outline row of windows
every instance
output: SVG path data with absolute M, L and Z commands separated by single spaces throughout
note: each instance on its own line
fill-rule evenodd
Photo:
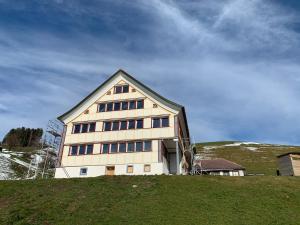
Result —
M 93 154 L 93 144 L 90 144 L 86 145 L 75 145 L 71 146 L 71 150 L 70 155 L 84 155 Z
M 144 124 L 143 119 L 139 119 L 137 120 L 133 120 L 115 121 L 110 121 L 104 122 L 103 129 L 105 131 L 115 131 L 120 130 L 137 129 L 142 129 Z
M 91 123 L 87 123 L 79 124 L 75 124 L 73 127 L 73 133 L 80 133 L 95 132 L 96 124 L 95 122 Z
M 142 152 L 151 151 L 152 149 L 152 141 L 136 141 L 134 142 L 129 142 L 111 143 L 103 144 L 102 147 L 101 152 L 102 154 L 115 153 L 135 152 Z
M 126 172 L 129 173 L 133 173 L 134 171 L 134 166 L 132 165 L 127 165 L 127 167 Z M 144 172 L 151 172 L 151 165 L 149 164 L 144 164 Z M 89 168 L 80 168 L 80 175 L 87 175 L 88 169 Z M 113 169 L 114 171 L 114 166 Z
M 115 111 L 126 110 L 139 109 L 143 109 L 144 107 L 144 100 L 133 100 L 129 101 L 115 102 L 102 103 L 98 105 L 98 112 L 104 112 Z

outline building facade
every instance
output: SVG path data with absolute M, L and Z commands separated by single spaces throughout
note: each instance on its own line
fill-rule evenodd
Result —
M 277 156 L 278 160 L 279 175 L 286 176 L 300 176 L 300 152 L 290 152 Z
M 73 108 L 58 118 L 64 125 L 64 134 L 59 154 L 59 158 L 55 174 L 55 178 L 82 177 L 92 177 L 104 175 L 144 175 L 167 174 L 187 174 L 191 169 L 193 157 L 193 153 L 190 148 L 189 131 L 184 107 L 161 96 L 122 70 L 119 70 L 89 95 Z

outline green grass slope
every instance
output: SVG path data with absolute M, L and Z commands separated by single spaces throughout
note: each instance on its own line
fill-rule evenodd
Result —
M 227 142 L 216 142 L 202 143 L 196 144 L 197 152 L 201 156 L 207 158 L 224 158 L 230 160 L 239 164 L 245 167 L 248 173 L 260 174 L 271 175 L 276 175 L 277 165 L 277 158 L 276 156 L 287 152 L 298 151 L 300 152 L 300 146 L 271 145 L 273 144 L 242 144 L 239 146 L 234 146 L 235 142 L 229 141 Z
M 272 224 L 293 225 L 300 224 L 300 179 L 295 177 L 278 177 L 274 176 L 254 177 L 212 177 L 190 176 L 120 176 L 116 177 L 104 177 L 83 179 L 18 181 L 0 181 L 0 224 L 37 224 L 41 225 L 60 224 L 86 225 L 91 224 L 170 224 L 175 225 L 179 224 L 226 225 L 265 225 Z

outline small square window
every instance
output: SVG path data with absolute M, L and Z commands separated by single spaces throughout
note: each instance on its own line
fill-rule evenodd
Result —
M 115 86 L 115 93 L 117 94 L 122 93 L 122 86 Z
M 77 155 L 77 152 L 78 146 L 71 146 L 71 155 Z
M 151 151 L 152 149 L 152 141 L 144 141 L 144 151 Z
M 134 152 L 134 151 L 135 147 L 134 149 L 135 145 L 134 142 L 130 142 L 128 143 L 127 152 Z
M 99 106 L 98 111 L 101 112 L 105 112 L 105 110 L 106 104 L 99 104 Z
M 85 153 L 85 145 L 80 145 L 79 148 L 79 155 L 84 155 Z
M 153 128 L 159 128 L 160 126 L 160 118 L 153 118 L 152 120 L 152 124 Z
M 129 91 L 129 86 L 128 85 L 124 85 L 123 88 L 123 93 L 128 93 Z
M 127 128 L 127 121 L 121 121 L 120 130 L 126 130 Z
M 109 153 L 109 146 L 111 145 L 107 144 L 103 144 L 102 147 L 102 153 L 105 154 Z
M 115 102 L 114 105 L 114 111 L 119 111 L 121 106 L 120 102 Z
M 144 107 L 144 100 L 138 100 L 137 103 L 137 109 L 143 109 Z
M 136 128 L 139 129 L 143 128 L 143 119 L 139 120 L 137 120 Z
M 74 133 L 80 133 L 81 125 L 80 124 L 76 124 L 75 126 L 74 124 Z
M 121 153 L 125 153 L 126 151 L 126 143 L 120 143 L 119 146 L 119 152 Z
M 80 168 L 80 175 L 87 175 L 87 170 L 89 169 L 85 168 Z
M 143 150 L 143 142 L 136 142 L 136 152 L 142 152 Z
M 93 152 L 93 146 L 94 145 L 91 144 L 87 145 L 86 155 L 87 154 L 92 154 Z
M 82 128 L 81 133 L 87 133 L 88 129 L 88 124 L 82 124 Z
M 133 173 L 133 166 L 132 165 L 128 165 L 127 168 L 127 173 Z
M 105 110 L 109 111 L 112 111 L 113 109 L 113 103 L 111 102 L 109 103 L 107 103 L 107 109 Z
M 117 153 L 118 149 L 118 144 L 117 143 L 113 143 L 112 145 L 111 143 L 111 151 L 109 152 L 113 153 Z
M 111 122 L 104 122 L 104 131 L 110 131 L 111 129 Z
M 123 102 L 121 103 L 122 105 L 122 110 L 128 110 L 128 102 Z
M 129 109 L 136 109 L 136 101 L 130 101 L 129 104 Z
M 114 121 L 112 127 L 113 132 L 114 131 L 119 130 L 119 121 Z
M 96 123 L 90 123 L 89 128 L 89 132 L 95 132 Z
M 162 119 L 162 127 L 169 127 L 169 117 L 165 117 L 163 118 Z
M 135 120 L 129 120 L 128 125 L 128 129 L 135 129 Z
M 144 167 L 144 172 L 151 172 L 151 165 L 149 164 L 145 164 Z

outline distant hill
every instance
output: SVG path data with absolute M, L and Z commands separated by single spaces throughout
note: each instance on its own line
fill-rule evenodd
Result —
M 266 144 L 251 142 L 225 141 L 220 142 L 214 142 L 200 143 L 196 144 L 197 152 L 199 157 L 208 159 L 211 158 L 224 158 L 235 162 L 245 167 L 248 173 L 255 174 L 276 175 L 277 165 L 277 160 L 276 156 L 287 152 L 296 151 L 300 151 L 300 146 L 277 145 L 271 144 Z

